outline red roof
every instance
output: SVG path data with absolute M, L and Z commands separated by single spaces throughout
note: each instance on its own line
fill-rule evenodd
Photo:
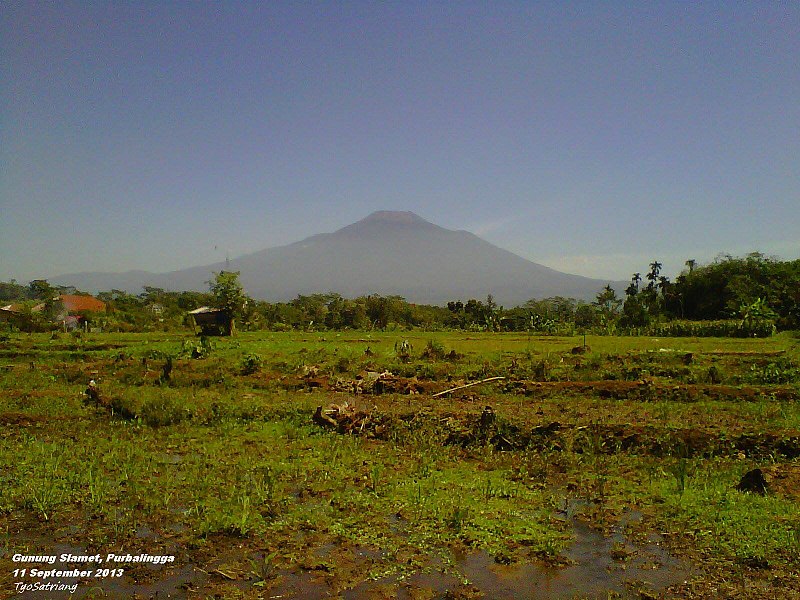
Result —
M 65 309 L 71 312 L 75 311 L 84 312 L 104 312 L 106 309 L 106 304 L 103 302 L 91 296 L 75 295 L 60 295 L 59 299 L 63 304 Z

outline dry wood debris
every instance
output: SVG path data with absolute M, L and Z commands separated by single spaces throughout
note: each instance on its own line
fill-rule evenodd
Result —
M 345 403 L 343 404 L 331 404 L 328 409 L 318 406 L 312 418 L 313 422 L 323 427 L 335 430 L 341 434 L 356 434 L 374 437 L 380 436 L 386 429 L 386 420 L 382 415 L 357 409 L 353 404 Z

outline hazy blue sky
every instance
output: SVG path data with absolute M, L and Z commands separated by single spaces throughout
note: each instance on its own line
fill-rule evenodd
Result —
M 721 252 L 741 254 L 755 249 L 787 258 L 800 258 L 800 7 L 799 3 L 425 2 L 296 3 L 128 2 L 37 3 L 8 1 L 0 7 L 0 279 L 28 279 L 84 270 L 169 270 L 211 262 L 337 229 L 380 209 L 408 210 L 449 229 L 466 229 L 523 256 L 565 271 L 624 280 L 657 257 L 671 276 L 691 257 L 705 262 Z

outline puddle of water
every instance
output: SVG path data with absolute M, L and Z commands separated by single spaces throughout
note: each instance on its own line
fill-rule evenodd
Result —
M 615 527 L 612 535 L 608 536 L 571 517 L 572 509 L 580 508 L 582 503 L 578 502 L 566 511 L 573 527 L 575 541 L 563 555 L 573 564 L 565 567 L 552 567 L 530 564 L 504 566 L 496 563 L 491 555 L 481 552 L 455 556 L 455 567 L 469 581 L 472 588 L 495 600 L 537 600 L 582 598 L 607 599 L 609 592 L 615 592 L 621 598 L 640 598 L 640 589 L 657 593 L 688 578 L 692 571 L 688 564 L 669 555 L 661 545 L 663 540 L 656 534 L 649 535 L 646 545 L 636 545 L 626 540 L 623 534 L 627 524 L 641 520 L 641 514 L 633 511 L 625 515 Z M 345 600 L 365 600 L 373 598 L 380 589 L 391 585 L 397 589 L 391 596 L 402 599 L 419 597 L 418 593 L 423 590 L 439 595 L 459 588 L 462 584 L 456 576 L 438 571 L 430 573 L 417 573 L 402 581 L 395 577 L 385 578 L 375 582 L 365 582 L 343 593 Z
M 572 564 L 563 568 L 529 564 L 503 566 L 496 563 L 492 556 L 484 552 L 456 555 L 452 566 L 464 576 L 445 571 L 444 564 L 434 556 L 430 557 L 425 572 L 417 572 L 405 578 L 394 576 L 363 582 L 348 590 L 334 590 L 324 573 L 317 571 L 281 571 L 268 585 L 263 597 L 277 599 L 315 599 L 342 597 L 348 600 L 369 600 L 379 597 L 394 597 L 408 600 L 432 593 L 438 596 L 463 587 L 462 578 L 469 580 L 471 589 L 497 600 L 532 600 L 584 598 L 606 599 L 609 592 L 615 592 L 622 598 L 640 598 L 638 590 L 643 589 L 656 593 L 688 579 L 693 571 L 688 564 L 669 555 L 664 548 L 661 536 L 651 533 L 644 544 L 635 544 L 625 539 L 624 532 L 629 523 L 641 520 L 641 515 L 633 511 L 623 516 L 608 536 L 572 516 L 582 506 L 578 503 L 565 506 L 564 516 L 573 526 L 574 542 L 564 555 Z M 120 579 L 101 578 L 79 581 L 75 578 L 62 578 L 60 582 L 68 585 L 78 583 L 76 594 L 70 595 L 68 591 L 47 593 L 47 598 L 133 597 L 186 598 L 201 594 L 215 583 L 216 579 L 191 565 L 139 566 L 133 574 L 143 576 L 145 582 L 137 582 L 128 572 Z M 362 578 L 372 566 L 386 558 L 379 549 L 365 546 L 344 548 L 328 543 L 318 549 L 317 556 L 333 565 L 351 564 Z M 88 554 L 84 549 L 56 543 L 47 554 Z M 234 584 L 244 592 L 253 591 L 255 578 L 238 580 Z M 42 592 L 28 592 L 17 597 L 35 600 L 42 598 Z M 137 531 L 139 538 L 147 538 L 154 533 L 142 525 Z M 72 569 L 77 565 L 57 563 L 49 568 Z M 78 567 L 91 571 L 96 565 L 92 563 Z
M 640 547 L 629 543 L 618 533 L 608 537 L 577 520 L 574 524 L 575 542 L 563 555 L 575 564 L 561 568 L 532 565 L 499 566 L 487 553 L 477 553 L 458 558 L 456 564 L 477 589 L 497 600 L 508 599 L 540 600 L 555 598 L 607 598 L 609 592 L 616 592 L 623 598 L 639 598 L 639 592 L 634 592 L 630 585 L 656 592 L 686 580 L 692 571 L 683 561 L 671 557 L 657 542 Z
M 453 576 L 441 573 L 416 573 L 401 582 L 398 576 L 385 577 L 375 581 L 365 581 L 354 587 L 341 593 L 341 597 L 345 600 L 374 600 L 378 598 L 395 598 L 399 600 L 412 600 L 421 596 L 414 591 L 421 590 L 435 593 L 437 598 L 448 591 L 459 587 L 459 581 Z
M 115 581 L 105 580 L 101 587 L 106 593 L 106 597 L 129 598 L 139 597 L 148 598 L 189 598 L 192 592 L 202 589 L 203 585 L 208 578 L 206 574 L 191 566 L 186 566 L 172 572 L 168 577 L 160 578 L 155 582 L 148 584 L 135 583 L 129 578 L 124 577 Z M 76 594 L 74 598 L 82 597 Z

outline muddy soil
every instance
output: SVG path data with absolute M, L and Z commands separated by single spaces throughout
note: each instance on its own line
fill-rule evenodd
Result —
M 656 383 L 648 380 L 632 381 L 567 381 L 551 382 L 517 381 L 509 382 L 505 387 L 506 391 L 540 399 L 556 396 L 575 396 L 596 395 L 601 398 L 611 398 L 621 400 L 655 400 L 693 402 L 709 400 L 720 401 L 754 401 L 769 396 L 778 400 L 793 401 L 800 399 L 796 388 L 784 387 L 772 387 L 767 390 L 762 387 L 688 384 L 670 384 Z
M 391 566 L 392 558 L 376 548 L 322 543 L 311 560 L 307 559 L 290 568 L 277 568 L 269 564 L 268 558 L 248 541 L 224 536 L 214 536 L 207 547 L 186 551 L 148 531 L 143 537 L 151 553 L 173 553 L 176 561 L 163 565 L 126 566 L 121 577 L 59 577 L 58 583 L 67 586 L 78 585 L 74 594 L 69 590 L 47 592 L 47 598 L 187 598 L 206 597 L 281 598 L 301 600 L 338 597 L 350 600 L 371 600 L 377 598 L 446 598 L 527 599 L 532 600 L 582 598 L 646 598 L 673 597 L 669 590 L 684 583 L 694 572 L 692 565 L 667 553 L 660 535 L 653 534 L 643 543 L 626 537 L 624 522 L 618 523 L 608 535 L 579 520 L 571 519 L 574 541 L 561 556 L 559 565 L 538 562 L 506 564 L 502 558 L 461 548 L 442 558 L 430 557 L 417 567 L 404 570 L 402 575 L 366 577 L 367 572 L 377 572 Z M 89 555 L 99 551 L 97 545 L 75 546 L 68 541 L 76 538 L 74 530 L 51 530 L 52 538 L 32 537 L 28 539 L 27 551 L 34 554 L 39 549 L 58 557 L 54 564 L 27 564 L 28 568 L 73 569 L 76 565 L 60 562 L 60 554 Z M 0 597 L 43 598 L 41 590 L 10 595 L 0 592 Z M 10 581 L 0 581 L 1 589 L 9 589 Z M 624 521 L 639 517 L 626 515 Z M 8 563 L 8 557 L 4 556 L 0 563 Z M 125 549 L 135 555 L 136 549 Z M 9 569 L 20 567 L 11 563 Z

